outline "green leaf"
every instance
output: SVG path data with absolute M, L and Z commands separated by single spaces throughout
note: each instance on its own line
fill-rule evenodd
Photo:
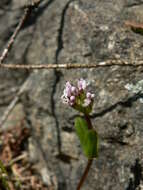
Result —
M 76 118 L 75 122 L 75 126 L 76 132 L 79 138 L 81 145 L 82 148 L 85 155 L 89 158 L 93 158 L 98 156 L 98 136 L 95 130 L 91 129 L 89 131 L 88 126 L 88 125 L 85 119 L 83 119 L 79 117 L 77 118 Z
M 3 188 L 5 189 L 3 190 L 10 190 L 10 188 L 6 179 L 4 178 L 6 177 L 2 177 L 1 179 Z
M 7 172 L 4 165 L 0 159 L 0 168 L 2 172 L 3 173 L 7 174 Z
M 2 172 L 3 173 L 7 174 L 7 172 L 4 165 L 0 159 L 0 169 Z
M 84 146 L 86 135 L 87 130 L 88 132 L 88 127 L 87 122 L 83 119 L 79 117 L 77 118 L 76 118 L 75 122 L 75 126 L 76 132 L 79 138 L 81 145 L 82 146 Z
M 4 190 L 10 190 L 10 188 L 7 181 L 6 176 L 7 178 L 7 172 L 4 165 L 0 159 L 0 180 L 2 183 L 2 187 L 3 185 Z M 4 176 L 4 174 L 5 174 L 5 175 Z
M 89 158 L 94 158 L 98 156 L 98 136 L 96 131 L 94 130 L 88 130 L 87 134 L 86 132 L 86 136 L 84 150 L 85 155 Z

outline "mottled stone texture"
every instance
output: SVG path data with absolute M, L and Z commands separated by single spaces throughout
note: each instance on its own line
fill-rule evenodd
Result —
M 143 184 L 143 104 L 140 103 L 139 97 L 132 94 L 124 87 L 127 83 L 136 83 L 142 79 L 142 68 L 137 68 L 113 66 L 104 68 L 92 69 L 62 70 L 44 70 L 30 72 L 22 71 L 18 71 L 0 70 L 0 116 L 2 114 L 15 95 L 17 88 L 18 90 L 25 80 L 29 80 L 32 83 L 26 89 L 19 102 L 6 123 L 5 126 L 11 125 L 11 120 L 15 126 L 21 119 L 25 119 L 25 125 L 31 128 L 31 136 L 28 147 L 31 162 L 35 163 L 45 183 L 50 186 L 53 182 L 55 189 L 62 190 L 71 190 L 75 189 L 87 161 L 83 155 L 73 127 L 74 119 L 78 113 L 70 108 L 61 104 L 60 97 L 66 80 L 74 81 L 78 78 L 82 77 L 90 81 L 93 92 L 96 94 L 94 110 L 92 114 L 92 121 L 100 136 L 100 143 L 99 158 L 94 161 L 86 182 L 82 189 L 87 190 L 143 190 Z M 6 62 L 6 63 L 37 64 L 60 63 L 93 63 L 110 59 L 128 59 L 132 62 L 143 57 L 143 36 L 134 33 L 124 25 L 125 20 L 143 22 L 143 1 L 139 0 L 78 0 L 45 0 L 41 4 L 33 13 L 31 17 L 24 26 L 18 36 Z M 1 53 L 5 44 L 14 30 L 18 22 L 23 10 L 21 1 L 17 0 L 5 1 L 7 0 L 0 0 L 0 49 Z

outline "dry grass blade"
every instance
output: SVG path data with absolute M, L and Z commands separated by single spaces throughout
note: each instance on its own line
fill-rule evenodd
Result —
M 6 166 L 7 167 L 13 164 L 14 164 L 14 163 L 26 158 L 28 155 L 26 152 L 12 159 Z
M 81 64 L 77 63 L 75 64 L 71 63 L 59 64 L 43 64 L 37 65 L 31 64 L 27 65 L 21 64 L 10 64 L 0 65 L 1 70 L 3 68 L 16 70 L 14 69 L 24 69 L 28 70 L 39 69 L 69 69 L 86 68 L 95 68 L 102 67 L 119 66 L 129 66 L 136 67 L 143 66 L 143 60 L 141 60 L 137 61 L 137 60 L 133 63 L 129 60 L 124 60 L 118 59 L 120 60 L 107 60 L 102 62 L 87 64 Z
M 26 80 L 22 86 L 20 88 L 16 95 L 7 108 L 4 113 L 1 119 L 0 120 L 0 131 L 3 131 L 3 128 L 2 127 L 4 123 L 7 119 L 12 110 L 13 110 L 19 99 L 19 98 L 24 91 L 25 91 L 27 87 L 30 83 L 29 79 L 26 79 Z

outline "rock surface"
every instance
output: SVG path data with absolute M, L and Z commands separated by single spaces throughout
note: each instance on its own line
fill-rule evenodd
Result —
M 18 88 L 23 84 L 25 80 L 29 80 L 30 82 L 17 105 L 17 109 L 14 109 L 9 119 L 5 124 L 6 127 L 11 118 L 14 119 L 14 115 L 20 115 L 16 118 L 16 122 L 22 118 L 26 120 L 26 125 L 31 128 L 31 137 L 29 140 L 29 153 L 31 162 L 36 163 L 43 180 L 49 186 L 54 183 L 55 189 L 62 190 L 69 190 L 76 189 L 76 186 L 83 172 L 87 160 L 83 155 L 77 138 L 74 131 L 73 125 L 77 112 L 63 105 L 60 100 L 65 81 L 69 80 L 75 82 L 77 78 L 84 78 L 90 81 L 93 92 L 96 94 L 94 110 L 92 114 L 92 121 L 100 137 L 100 143 L 99 158 L 94 161 L 87 179 L 82 189 L 87 190 L 141 190 L 143 186 L 143 114 L 142 108 L 143 104 L 139 101 L 140 97 L 133 94 L 126 89 L 125 85 L 129 83 L 136 83 L 142 79 L 142 68 L 113 66 L 111 67 L 93 69 L 59 70 L 44 70 L 28 72 L 26 71 L 18 71 L 0 70 L 0 114 L 2 115 L 4 111 L 15 95 Z M 133 61 L 142 59 L 143 53 L 143 36 L 135 33 L 125 26 L 124 22 L 128 20 L 131 21 L 142 22 L 143 18 L 143 1 L 139 0 L 112 0 L 108 1 L 104 0 L 59 0 L 44 0 L 34 12 L 20 32 L 8 57 L 6 63 L 35 64 L 62 63 L 93 63 L 110 59 L 121 59 Z M 23 10 L 21 1 L 17 0 L 9 1 L 1 0 L 0 5 L 0 44 L 1 52 L 18 22 Z M 20 114 L 17 112 L 24 112 Z

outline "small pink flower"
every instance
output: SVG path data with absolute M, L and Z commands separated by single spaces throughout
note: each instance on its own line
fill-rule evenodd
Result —
M 74 86 L 72 86 L 71 90 L 74 95 L 77 95 L 78 93 L 78 89 Z
M 73 87 L 72 86 L 69 81 L 67 81 L 65 86 L 71 88 L 69 87 Z
M 75 95 L 79 94 L 78 93 L 78 91 L 76 87 L 72 86 L 70 82 L 66 82 L 65 88 L 63 94 L 61 98 L 64 104 L 68 104 L 72 106 L 75 102 L 75 98 L 76 100 Z
M 72 102 L 75 100 L 75 96 L 71 96 L 70 98 L 70 102 L 71 100 Z
M 85 90 L 87 88 L 88 84 L 85 80 L 81 78 L 82 79 L 78 80 L 77 85 L 79 90 L 82 91 L 80 90 Z
M 71 95 L 71 90 L 72 86 L 68 81 L 65 86 L 64 93 L 65 96 L 70 97 Z
M 86 96 L 88 99 L 92 99 L 96 96 L 95 95 L 90 93 L 91 92 L 87 92 Z
M 71 96 L 70 99 L 69 103 L 71 104 L 69 105 L 74 105 L 75 101 L 75 96 Z
M 87 92 L 87 89 L 88 83 L 82 78 L 77 81 L 77 86 L 72 86 L 70 82 L 66 82 L 65 88 L 63 94 L 61 98 L 63 102 L 64 103 L 69 105 L 75 108 L 76 109 L 81 111 L 85 113 L 85 112 L 89 113 L 92 109 L 92 105 L 94 96 L 95 95 L 89 92 Z
M 90 105 L 91 101 L 91 99 L 84 99 L 83 107 L 86 107 Z

